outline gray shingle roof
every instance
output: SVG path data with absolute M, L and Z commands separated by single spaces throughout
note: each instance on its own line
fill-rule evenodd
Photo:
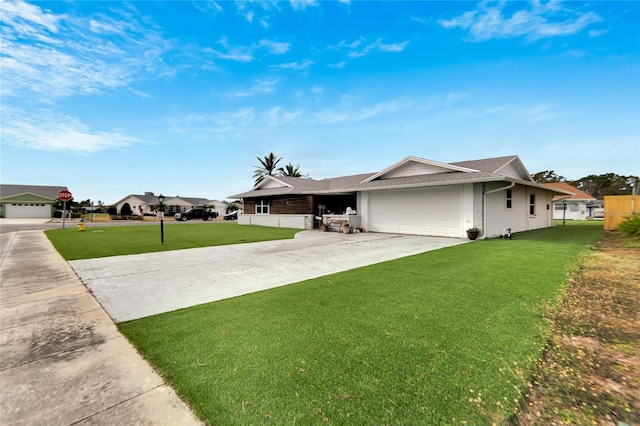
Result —
M 363 182 L 377 173 L 362 174 L 317 180 L 302 178 L 283 177 L 279 176 L 273 177 L 291 186 L 289 187 L 255 188 L 249 191 L 231 196 L 229 198 L 243 198 L 293 194 L 327 193 L 350 192 L 388 188 L 456 184 L 464 182 L 484 182 L 505 180 L 505 176 L 498 171 L 513 161 L 519 161 L 518 156 L 506 156 L 493 158 L 458 162 L 449 164 L 475 170 L 473 171 L 456 171 L 389 178 L 377 178 L 368 182 Z
M 517 159 L 518 157 L 514 155 L 514 156 L 497 157 L 493 158 L 475 160 L 471 160 L 459 162 L 450 163 L 450 164 L 462 167 L 466 167 L 472 169 L 478 170 L 487 173 L 496 173 L 499 169 L 503 167 L 509 163 Z
M 0 199 L 11 197 L 18 195 L 30 193 L 55 200 L 61 190 L 67 190 L 67 186 L 49 186 L 27 185 L 0 184 Z

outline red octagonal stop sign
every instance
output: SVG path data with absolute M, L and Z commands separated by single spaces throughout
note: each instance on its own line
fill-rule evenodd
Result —
M 58 193 L 58 198 L 62 201 L 68 201 L 72 199 L 72 194 L 70 191 L 66 190 L 63 190 Z

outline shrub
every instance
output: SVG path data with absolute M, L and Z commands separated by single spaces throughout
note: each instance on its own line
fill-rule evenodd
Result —
M 113 207 L 109 207 L 109 209 L 107 211 L 108 214 L 112 216 L 117 214 L 117 210 L 116 207 L 112 206 Z
M 619 230 L 627 235 L 631 237 L 636 237 L 640 238 L 640 213 L 636 213 L 631 216 L 625 219 L 619 226 Z

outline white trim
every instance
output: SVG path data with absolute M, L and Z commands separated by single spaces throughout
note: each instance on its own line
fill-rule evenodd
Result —
M 293 186 L 282 181 L 278 179 L 272 175 L 266 175 L 257 185 L 256 184 L 252 190 L 256 190 L 266 185 L 267 181 L 273 180 L 274 181 L 280 184 L 284 187 L 289 187 L 289 188 L 293 187 Z
M 361 184 L 367 183 L 372 181 L 388 173 L 393 170 L 402 166 L 410 162 L 416 162 L 427 165 L 438 167 L 445 169 L 454 171 L 467 172 L 478 172 L 478 170 L 457 166 L 451 164 L 434 161 L 411 156 L 409 156 L 396 163 L 373 175 L 361 182 Z

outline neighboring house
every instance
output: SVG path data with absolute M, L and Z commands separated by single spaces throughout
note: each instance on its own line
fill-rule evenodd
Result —
M 67 190 L 67 186 L 46 186 L 24 185 L 16 185 L 0 184 L 0 217 L 5 218 L 51 218 L 56 209 L 58 193 L 63 190 Z
M 544 185 L 553 189 L 561 190 L 570 193 L 570 195 L 556 195 L 553 199 L 553 218 L 557 220 L 584 220 L 593 215 L 591 211 L 596 200 L 593 196 L 574 187 L 564 182 L 559 182 L 555 183 L 546 183 Z
M 214 211 L 216 211 L 221 215 L 225 214 L 227 204 L 223 202 L 215 200 L 209 200 L 205 198 L 200 198 L 173 196 L 165 196 L 164 204 L 166 213 L 172 215 L 179 212 L 181 213 L 192 208 L 207 206 L 214 206 Z M 119 213 L 125 203 L 129 203 L 134 215 L 153 214 L 160 202 L 157 195 L 152 192 L 145 192 L 144 195 L 131 194 L 115 203 L 114 205 Z
M 227 213 L 227 209 L 229 204 L 223 201 L 215 200 L 208 200 L 205 205 L 211 207 L 213 211 L 217 212 L 220 218 L 221 217 Z
M 353 227 L 375 232 L 426 235 L 465 238 L 467 228 L 478 227 L 481 231 L 481 237 L 499 236 L 508 228 L 515 232 L 554 226 L 551 206 L 553 195 L 569 193 L 535 183 L 526 168 L 517 156 L 502 157 L 452 163 L 443 163 L 415 157 L 408 157 L 378 172 L 318 180 L 276 176 L 268 176 L 251 190 L 231 197 L 243 199 L 245 213 L 239 216 L 239 223 L 310 229 L 318 226 L 321 220 L 331 218 L 346 219 Z M 342 215 L 349 210 L 351 215 Z
M 131 208 L 133 214 L 136 215 L 151 214 L 155 212 L 155 206 L 159 204 L 158 197 L 152 192 L 145 192 L 144 195 L 131 194 L 112 205 L 116 208 L 118 214 L 120 214 L 121 210 L 125 203 L 128 203 Z

